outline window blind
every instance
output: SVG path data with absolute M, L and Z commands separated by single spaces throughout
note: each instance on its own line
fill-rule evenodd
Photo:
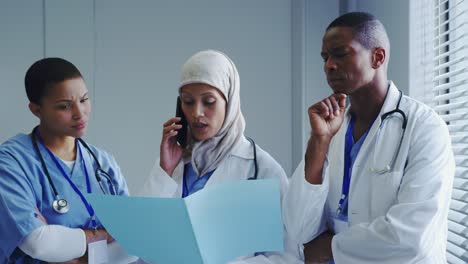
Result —
M 433 54 L 432 58 L 433 72 L 432 92 L 429 103 L 448 125 L 457 167 L 454 182 L 452 198 L 449 215 L 449 226 L 447 246 L 447 261 L 451 264 L 468 264 L 468 36 L 468 0 L 433 0 Z

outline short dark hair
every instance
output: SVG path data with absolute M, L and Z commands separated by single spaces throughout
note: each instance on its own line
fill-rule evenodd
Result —
M 368 50 L 379 47 L 385 48 L 389 53 L 390 45 L 387 33 L 383 24 L 373 15 L 369 13 L 363 12 L 351 12 L 342 15 L 334 20 L 328 26 L 326 30 L 327 31 L 335 27 L 348 27 L 352 29 L 354 34 L 355 39 Z
M 52 86 L 66 80 L 83 77 L 77 67 L 67 60 L 60 58 L 44 58 L 32 64 L 26 73 L 24 81 L 27 95 L 29 101 L 36 104 L 40 104 L 41 100 Z

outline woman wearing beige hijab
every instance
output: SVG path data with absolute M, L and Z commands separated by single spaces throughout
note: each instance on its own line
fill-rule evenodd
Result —
M 187 122 L 187 132 L 186 147 L 182 148 L 176 140 L 176 135 L 182 131 L 181 117 L 172 117 L 163 124 L 162 138 L 160 148 L 160 154 L 150 175 L 147 179 L 142 190 L 144 195 L 163 197 L 185 197 L 207 186 L 218 183 L 235 180 L 243 180 L 254 177 L 257 169 L 257 178 L 279 178 L 282 192 L 288 185 L 286 174 L 279 164 L 267 153 L 244 136 L 245 122 L 240 106 L 240 87 L 239 76 L 235 65 L 226 55 L 218 51 L 206 50 L 197 53 L 190 57 L 183 66 L 179 88 L 179 94 L 181 102 L 181 108 Z M 253 159 L 256 153 L 256 165 Z
M 287 188 L 288 180 L 283 169 L 270 155 L 249 139 L 244 136 L 245 122 L 240 106 L 240 81 L 236 67 L 229 57 L 219 51 L 207 50 L 196 53 L 183 64 L 179 90 L 179 94 L 181 102 L 181 109 L 187 122 L 186 141 L 177 143 L 176 136 L 183 131 L 180 117 L 172 117 L 163 124 L 162 138 L 160 148 L 160 156 L 157 160 L 151 173 L 144 183 L 140 195 L 158 197 L 185 197 L 209 185 L 230 181 L 245 180 L 251 178 L 275 178 L 279 179 L 282 195 Z M 268 258 L 276 258 L 267 254 L 254 257 L 247 257 L 237 263 L 272 263 Z M 186 143 L 186 147 L 180 147 Z

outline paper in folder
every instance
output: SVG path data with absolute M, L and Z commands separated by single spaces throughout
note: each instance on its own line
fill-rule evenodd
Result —
M 183 263 L 200 264 L 216 264 L 225 263 L 237 257 L 258 252 L 283 251 L 283 229 L 281 217 L 279 182 L 269 178 L 268 180 L 249 180 L 218 184 L 203 189 L 185 198 L 162 198 L 128 197 L 92 194 L 85 196 L 92 205 L 98 217 L 108 231 L 128 253 L 159 264 L 179 264 Z

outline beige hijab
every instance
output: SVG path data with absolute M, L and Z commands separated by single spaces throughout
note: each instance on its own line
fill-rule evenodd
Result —
M 243 136 L 245 127 L 245 121 L 240 108 L 240 84 L 239 75 L 235 65 L 229 57 L 219 51 L 211 50 L 207 50 L 196 53 L 186 61 L 182 68 L 181 79 L 179 89 L 185 85 L 196 83 L 201 83 L 210 85 L 216 88 L 223 94 L 227 101 L 225 119 L 223 125 L 220 130 L 213 138 L 203 141 L 192 143 L 191 159 L 192 165 L 197 174 L 200 176 L 217 168 L 220 163 L 229 155 L 236 145 L 240 142 Z

